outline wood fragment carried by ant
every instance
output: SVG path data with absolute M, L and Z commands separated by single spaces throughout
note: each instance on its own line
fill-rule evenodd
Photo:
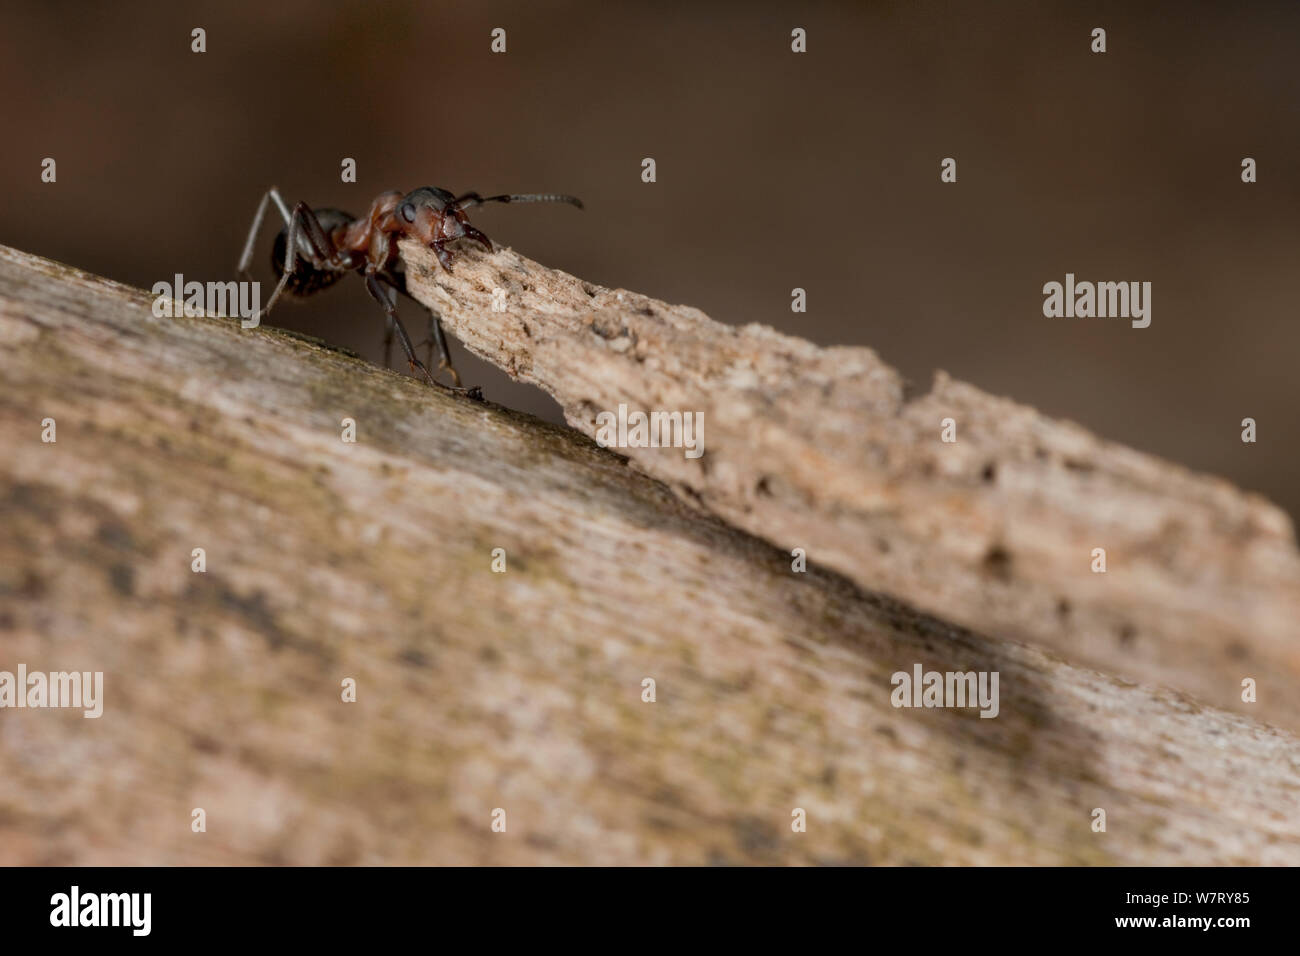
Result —
M 257 319 L 268 314 L 282 294 L 303 298 L 332 285 L 349 272 L 363 273 L 367 290 L 386 312 L 384 359 L 388 367 L 394 333 L 403 348 L 412 372 L 418 372 L 431 386 L 481 399 L 479 387 L 464 388 L 453 366 L 439 316 L 430 311 L 426 362 L 421 362 L 395 308 L 398 294 L 407 295 L 404 265 L 397 249 L 400 238 L 416 239 L 433 249 L 442 268 L 450 270 L 455 257 L 446 245 L 458 239 L 470 239 L 493 251 L 490 239 L 469 223 L 465 210 L 486 203 L 562 202 L 582 208 L 582 202 L 574 196 L 555 194 L 507 194 L 485 197 L 473 192 L 458 197 L 443 188 L 425 186 L 404 195 L 397 191 L 386 192 L 374 200 L 366 216 L 359 218 L 334 208 L 313 209 L 300 201 L 290 211 L 276 187 L 270 188 L 259 203 L 238 266 L 239 277 L 247 280 L 257 238 L 269 202 L 273 202 L 285 222 L 273 245 L 272 264 L 279 282 Z M 434 379 L 429 370 L 435 344 L 439 351 L 439 370 L 446 369 L 455 384 L 451 387 Z

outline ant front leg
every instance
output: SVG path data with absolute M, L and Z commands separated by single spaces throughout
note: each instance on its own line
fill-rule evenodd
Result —
M 440 264 L 444 270 L 450 271 L 454 260 L 453 256 L 445 247 L 446 240 L 442 239 L 435 239 L 433 243 L 433 250 Z
M 461 238 L 468 239 L 481 245 L 489 252 L 493 252 L 494 248 L 490 239 L 484 234 L 463 220 L 459 223 L 463 234 L 450 239 L 440 238 L 433 240 L 433 250 L 442 268 L 449 272 L 456 257 L 446 248 L 446 244 Z
M 381 304 L 405 353 L 412 372 L 419 372 L 428 384 L 446 391 L 456 393 L 466 393 L 472 398 L 481 399 L 481 392 L 478 387 L 468 388 L 448 386 L 435 380 L 426 367 L 417 357 L 410 339 L 395 311 L 396 289 L 382 282 L 374 272 L 368 272 L 365 277 L 367 290 L 375 300 Z

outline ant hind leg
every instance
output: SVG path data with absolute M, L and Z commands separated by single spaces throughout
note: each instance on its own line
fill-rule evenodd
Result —
M 237 274 L 242 280 L 249 277 L 249 269 L 255 250 L 257 236 L 265 217 L 268 200 L 274 202 L 284 221 L 286 227 L 290 226 L 291 218 L 290 213 L 279 193 L 277 187 L 272 186 L 263 196 L 256 210 L 237 268 Z

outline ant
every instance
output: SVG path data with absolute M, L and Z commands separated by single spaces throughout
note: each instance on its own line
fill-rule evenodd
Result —
M 439 370 L 447 369 L 455 387 L 436 381 L 415 353 L 415 348 L 396 312 L 397 293 L 408 295 L 405 272 L 398 250 L 398 239 L 413 237 L 433 249 L 442 268 L 450 270 L 454 257 L 445 245 L 460 238 L 473 240 L 493 252 L 491 240 L 469 223 L 464 210 L 487 203 L 561 202 L 584 208 L 579 198 L 556 194 L 505 194 L 484 198 L 474 191 L 458 197 L 443 188 L 424 186 L 405 195 L 398 191 L 386 192 L 374 200 L 364 219 L 333 208 L 312 209 L 304 202 L 298 202 L 290 212 L 275 186 L 260 201 L 238 266 L 239 277 L 247 279 L 257 237 L 269 200 L 274 202 L 285 223 L 274 242 L 271 262 L 279 281 L 258 319 L 268 314 L 283 292 L 300 299 L 330 286 L 351 271 L 363 273 L 368 292 L 387 313 L 384 346 L 385 367 L 389 366 L 394 331 L 403 349 L 413 374 L 418 370 L 430 385 L 477 399 L 482 398 L 479 387 L 464 388 L 453 366 L 439 315 L 429 311 L 429 329 L 427 361 L 431 365 L 434 344 L 440 352 Z

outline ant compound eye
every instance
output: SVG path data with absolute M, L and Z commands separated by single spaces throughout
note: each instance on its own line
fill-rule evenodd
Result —
M 406 223 L 412 223 L 415 221 L 416 211 L 414 204 L 409 202 L 405 202 L 400 205 L 398 210 L 401 217 Z

